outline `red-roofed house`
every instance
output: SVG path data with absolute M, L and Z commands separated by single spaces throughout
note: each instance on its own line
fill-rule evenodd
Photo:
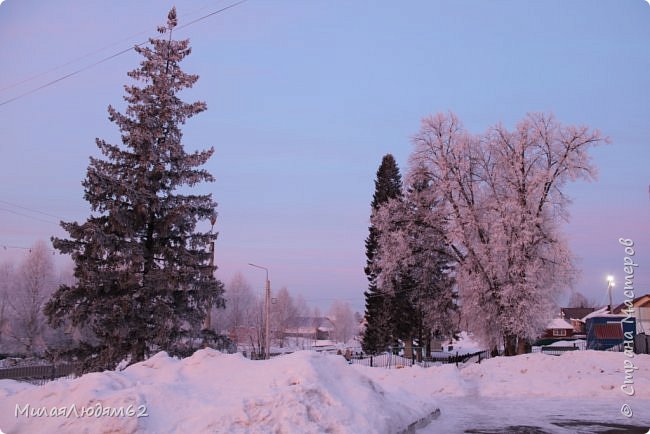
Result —
M 557 339 L 559 340 L 568 338 L 573 336 L 574 332 L 574 328 L 572 324 L 561 318 L 556 318 L 551 321 L 547 327 L 545 333 L 540 337 L 543 339 Z

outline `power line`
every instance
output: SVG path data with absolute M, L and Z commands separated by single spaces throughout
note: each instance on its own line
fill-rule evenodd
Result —
M 0 211 L 4 211 L 7 212 L 39 221 L 52 224 L 59 225 L 59 222 L 56 222 L 49 220 L 42 219 L 35 217 L 9 209 L 0 207 Z
M 30 249 L 32 248 L 18 246 L 2 245 L 2 246 L 4 250 L 11 249 L 32 250 Z
M 62 64 L 58 65 L 19 81 L 0 88 L 0 92 L 13 88 L 20 85 L 34 80 L 48 74 L 49 73 L 55 71 L 101 52 L 116 45 L 147 33 L 150 31 L 141 31 L 131 35 L 92 51 L 84 54 Z M 205 6 L 195 11 L 196 12 L 200 11 L 206 8 L 208 6 Z M 191 14 L 185 14 L 185 16 L 190 15 Z
M 44 212 L 30 208 L 26 207 L 16 204 L 0 199 L 0 203 L 1 203 L 25 210 L 33 212 L 47 216 L 55 218 L 59 220 L 65 220 L 65 219 L 59 216 Z
M 0 247 L 5 251 L 9 249 L 27 250 L 30 253 L 32 253 L 33 247 L 14 246 L 10 245 L 4 245 L 0 244 Z M 52 249 L 48 248 L 45 249 L 50 252 L 54 255 L 56 254 L 56 251 Z
M 233 8 L 247 1 L 248 0 L 241 0 L 237 2 L 223 8 L 201 17 L 187 23 L 183 25 L 178 27 L 178 30 L 182 29 L 205 19 L 209 17 L 225 11 L 229 9 Z
M 63 76 L 53 80 L 7 100 L 0 102 L 0 106 L 3 106 L 34 93 L 45 88 L 92 68 L 130 51 L 134 49 L 134 47 L 130 47 L 104 58 L 91 64 L 76 70 Z M 208 14 L 194 20 L 182 26 L 177 27 L 179 30 L 189 26 L 207 18 L 237 6 L 247 1 L 248 0 L 240 0 L 240 1 Z M 137 47 L 141 46 L 147 43 L 147 41 L 134 45 Z
M 136 36 L 138 36 L 147 32 L 143 31 L 136 34 L 132 35 L 117 42 L 110 44 L 98 49 L 91 52 L 78 57 L 60 65 L 53 67 L 42 72 L 31 76 L 27 78 L 1 88 L 0 87 L 0 92 L 4 91 L 25 83 L 32 81 L 45 75 L 49 73 L 60 69 L 64 67 L 103 51 L 123 41 L 128 40 Z M 35 89 L 35 91 L 39 89 Z

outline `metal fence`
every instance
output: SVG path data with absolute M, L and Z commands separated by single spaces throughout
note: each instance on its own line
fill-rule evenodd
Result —
M 55 379 L 67 377 L 69 378 L 74 377 L 79 368 L 79 364 L 61 364 L 59 365 L 47 365 L 23 366 L 0 369 L 0 379 L 9 379 L 28 382 L 35 384 L 41 384 Z
M 533 346 L 531 352 L 536 353 L 540 352 L 544 354 L 553 355 L 561 355 L 567 352 L 579 350 L 586 350 L 586 341 L 580 340 L 567 345 L 559 346 L 548 345 L 542 346 Z
M 468 354 L 451 354 L 447 356 L 426 357 L 419 360 L 415 357 L 408 358 L 398 355 L 387 353 L 370 356 L 354 356 L 349 359 L 350 364 L 355 364 L 373 367 L 380 367 L 390 369 L 397 369 L 406 367 L 417 366 L 426 368 L 434 366 L 440 366 L 444 364 L 454 364 L 457 366 L 473 363 L 478 363 L 490 357 L 489 351 L 482 351 Z

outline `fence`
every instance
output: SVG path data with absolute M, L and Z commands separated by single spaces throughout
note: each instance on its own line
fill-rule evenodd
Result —
M 533 346 L 531 352 L 536 353 L 540 352 L 544 354 L 553 355 L 561 355 L 567 352 L 578 350 L 586 350 L 586 341 L 580 340 L 567 345 L 559 346 L 550 345 L 540 346 Z
M 414 357 L 410 358 L 388 353 L 371 356 L 354 356 L 349 359 L 350 363 L 373 367 L 391 368 L 395 369 L 414 366 L 419 366 L 424 368 L 446 364 L 456 364 L 456 366 L 472 363 L 478 363 L 490 357 L 489 351 L 481 351 L 476 353 L 451 355 L 442 357 L 428 357 L 418 360 Z
M 640 333 L 635 336 L 634 341 L 635 352 L 638 354 L 650 354 L 650 337 L 644 333 Z
M 33 384 L 41 384 L 58 378 L 69 377 L 73 377 L 79 366 L 76 364 L 63 364 L 59 365 L 47 365 L 25 366 L 6 368 L 0 369 L 0 379 L 11 379 L 21 381 L 29 382 Z

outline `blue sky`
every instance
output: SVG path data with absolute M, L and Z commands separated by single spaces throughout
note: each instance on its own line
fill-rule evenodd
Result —
M 216 147 L 215 155 L 207 166 L 218 181 L 200 189 L 212 193 L 219 204 L 217 262 L 221 278 L 226 281 L 238 270 L 256 287 L 263 288 L 263 273 L 246 265 L 249 261 L 270 267 L 273 288 L 284 286 L 324 309 L 335 299 L 349 300 L 355 310 L 363 311 L 365 240 L 376 169 L 384 153 L 392 152 L 404 171 L 420 118 L 441 111 L 454 111 L 471 132 L 480 132 L 500 121 L 510 128 L 529 111 L 553 112 L 565 124 L 584 124 L 601 130 L 613 143 L 592 151 L 601 176 L 597 182 L 569 185 L 571 222 L 564 228 L 583 271 L 575 288 L 603 303 L 608 272 L 622 281 L 624 252 L 617 238 L 633 238 L 636 244 L 638 294 L 650 292 L 650 200 L 649 196 L 650 80 L 650 6 L 643 0 L 607 1 L 414 1 L 410 2 L 356 1 L 252 0 L 178 31 L 177 36 L 190 38 L 193 49 L 183 68 L 202 77 L 185 98 L 206 100 L 209 110 L 190 120 L 184 129 L 187 148 Z M 130 52 L 32 94 L 0 106 L 0 242 L 0 246 L 28 246 L 39 239 L 64 235 L 52 216 L 81 221 L 90 213 L 81 186 L 90 155 L 96 155 L 95 136 L 117 143 L 119 131 L 107 119 L 107 104 L 122 107 L 123 85 L 128 82 L 126 72 L 137 67 L 138 55 Z M 147 39 L 164 20 L 173 2 L 178 9 L 179 25 L 231 4 L 225 1 L 62 1 L 6 0 L 0 7 L 0 103 Z M 0 249 L 0 261 L 21 259 L 22 249 Z M 59 69 L 22 84 L 13 84 L 61 65 Z M 38 214 L 13 205 L 31 208 L 51 215 Z M 620 284 L 614 299 L 623 299 Z

